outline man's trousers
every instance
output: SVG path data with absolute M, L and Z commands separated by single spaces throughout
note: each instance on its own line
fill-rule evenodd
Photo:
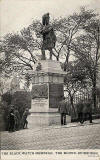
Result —
M 66 125 L 66 113 L 61 113 L 61 125 Z

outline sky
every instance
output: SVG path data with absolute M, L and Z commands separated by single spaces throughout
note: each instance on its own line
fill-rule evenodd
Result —
M 37 19 L 41 20 L 43 14 L 47 13 L 48 11 L 50 14 L 50 19 L 52 19 L 66 16 L 70 15 L 74 12 L 80 11 L 79 10 L 80 6 L 87 6 L 88 8 L 92 8 L 96 10 L 96 11 L 100 13 L 100 0 L 0 0 L 0 37 L 3 37 L 5 34 L 19 31 L 25 27 L 26 27 L 31 24 L 33 19 Z
M 50 17 L 51 19 L 60 17 L 67 16 L 73 13 L 73 12 L 77 12 L 79 10 L 80 6 L 86 6 L 95 9 L 99 12 L 100 10 L 99 5 L 100 7 L 100 0 L 0 0 L 0 34 L 2 37 L 6 34 L 8 33 L 15 32 L 19 31 L 30 24 L 31 24 L 33 19 L 37 19 L 41 20 L 42 15 L 48 12 L 50 13 Z

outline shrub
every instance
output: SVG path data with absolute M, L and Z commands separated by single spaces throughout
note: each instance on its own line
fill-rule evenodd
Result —
M 15 107 L 18 111 L 20 115 L 20 118 L 22 118 L 23 113 L 27 107 L 28 108 L 30 109 L 31 107 L 31 96 L 30 92 L 24 91 L 18 91 L 14 92 L 11 96 L 10 92 L 6 92 L 6 93 L 2 95 L 2 103 L 1 108 L 2 112 L 0 112 L 3 117 L 2 121 L 4 120 L 5 125 L 5 129 L 8 130 L 8 119 L 9 111 L 11 107 L 11 105 L 14 105 L 14 109 Z
M 14 94 L 12 95 L 12 99 L 11 104 L 13 104 L 15 108 L 17 108 L 20 114 L 20 117 L 22 117 L 22 115 L 25 110 L 25 108 L 29 108 L 30 110 L 31 106 L 31 96 L 30 92 L 24 91 L 18 91 L 14 92 Z

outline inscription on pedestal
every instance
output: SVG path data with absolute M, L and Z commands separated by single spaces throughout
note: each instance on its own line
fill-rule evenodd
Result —
M 48 99 L 42 98 L 38 98 L 36 99 L 32 99 L 31 110 L 29 111 L 34 112 L 48 112 L 49 110 Z

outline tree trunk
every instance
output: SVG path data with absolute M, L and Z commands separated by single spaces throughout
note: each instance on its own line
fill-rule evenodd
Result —
M 96 95 L 96 77 L 94 77 L 94 81 L 92 93 L 93 97 L 93 102 L 95 111 L 97 111 L 96 100 L 97 102 Z
M 74 113 L 74 117 L 76 117 L 76 113 L 75 108 L 73 102 L 73 96 L 70 96 L 70 100 L 73 112 Z M 71 112 L 71 114 L 72 114 L 72 113 Z
M 56 60 L 59 61 L 59 56 L 58 57 L 57 55 Z
M 69 60 L 70 50 L 69 46 L 68 48 L 66 58 L 64 65 L 64 71 L 66 71 L 68 66 Z
M 95 66 L 94 75 L 93 88 L 93 94 L 94 108 L 96 112 L 97 110 L 97 105 L 96 107 L 97 101 L 96 94 L 97 96 L 96 91 L 97 77 L 97 69 L 98 61 L 99 51 L 100 45 L 99 34 L 100 36 L 99 25 L 98 27 L 97 34 L 98 32 L 97 39 L 97 46 L 96 55 Z
M 97 77 L 97 69 L 98 61 L 99 49 L 100 45 L 99 42 L 100 44 L 99 37 L 99 26 L 98 29 L 98 33 L 97 40 L 97 44 L 96 57 L 95 63 L 94 74 L 93 87 L 93 94 L 92 92 L 93 96 L 94 106 L 95 111 L 97 111 L 96 102 L 97 104 L 96 100 L 97 102 L 96 95 L 96 91 Z

